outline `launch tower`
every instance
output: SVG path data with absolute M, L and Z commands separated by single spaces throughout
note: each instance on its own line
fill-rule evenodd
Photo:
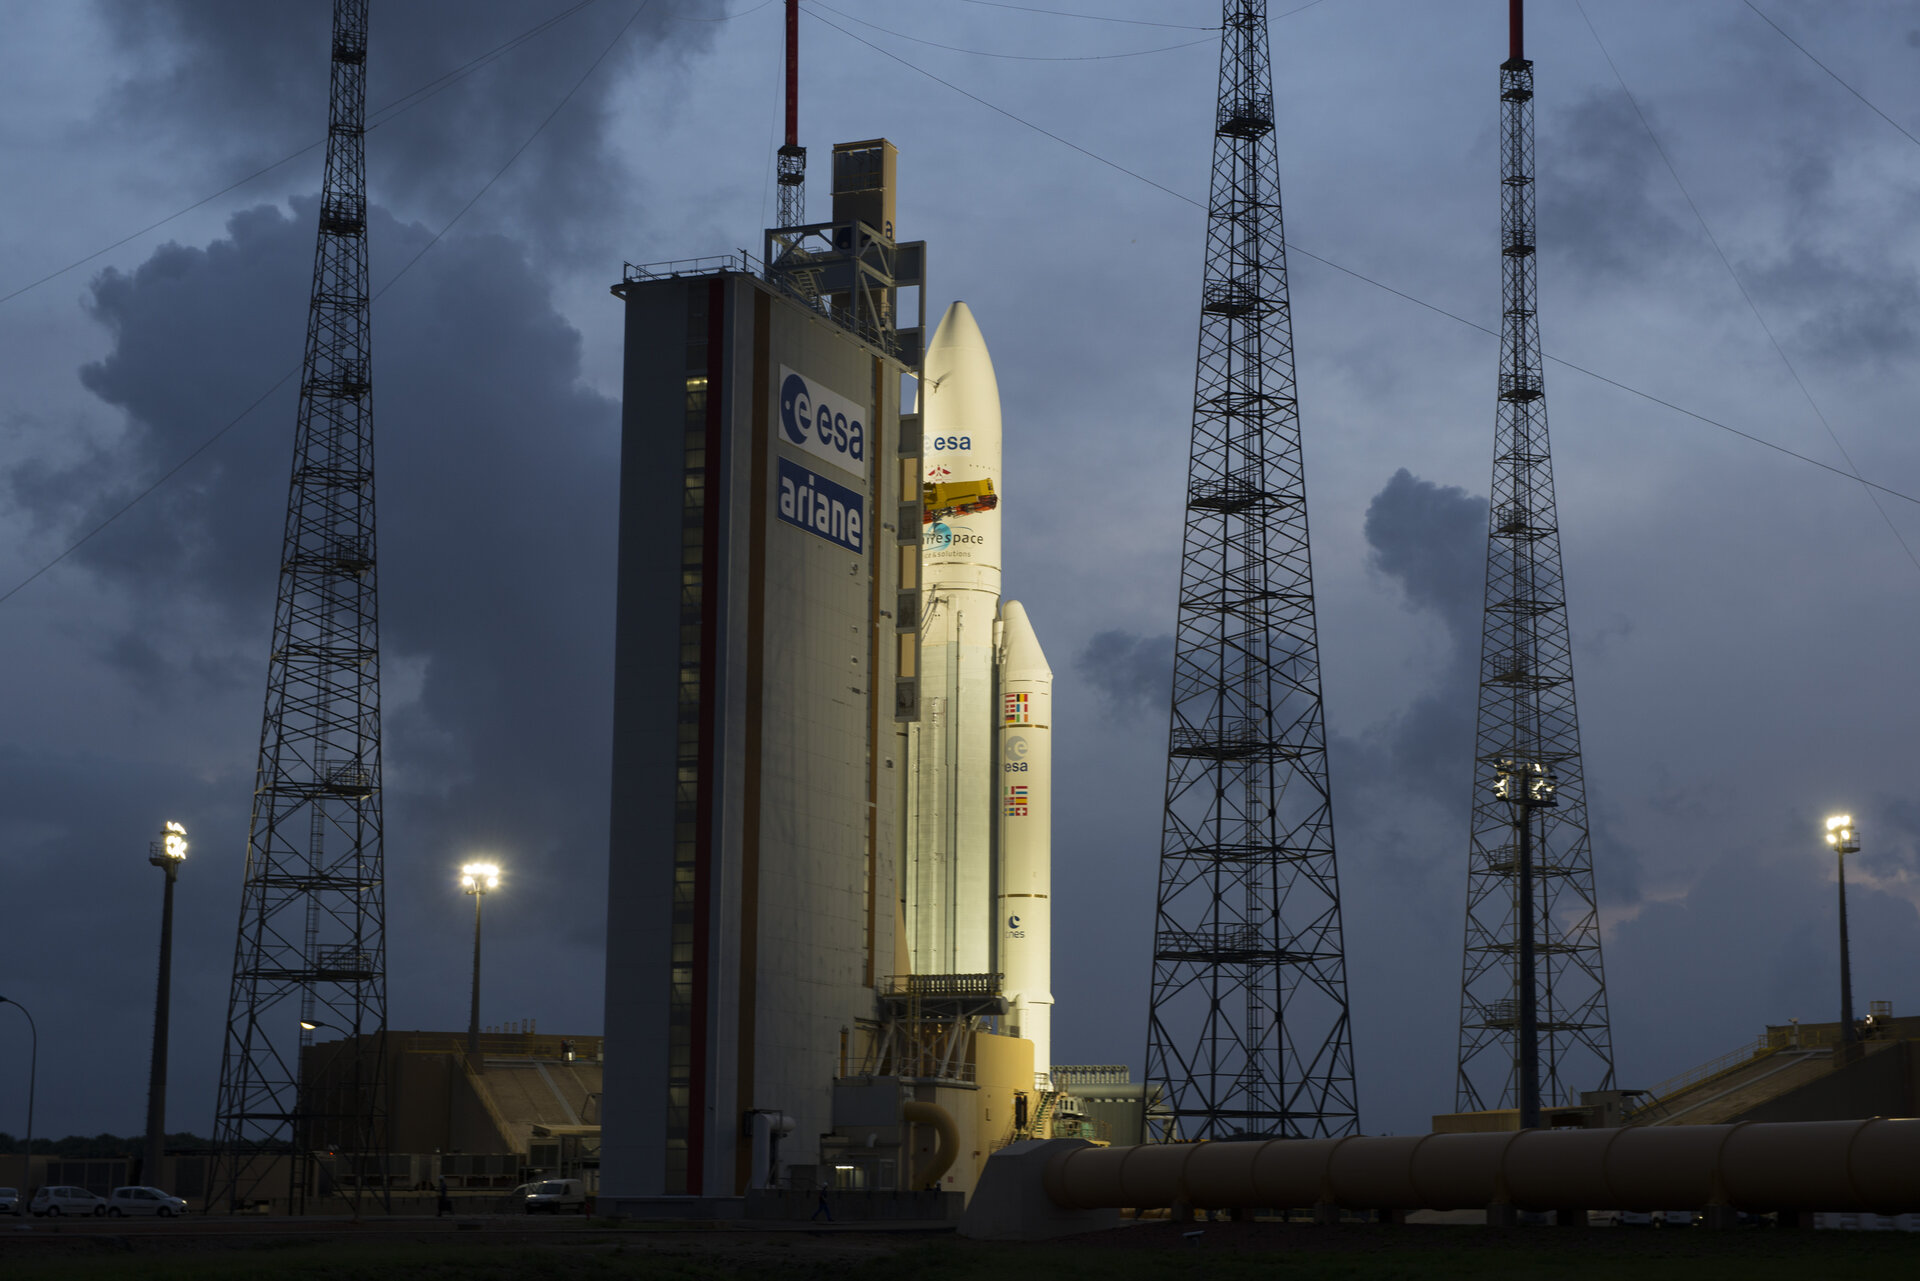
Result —
M 1517 1107 L 1522 1129 L 1538 1125 L 1541 1102 L 1569 1102 L 1574 1089 L 1613 1089 L 1612 1056 L 1547 425 L 1536 302 L 1533 68 L 1523 55 L 1522 0 L 1511 0 L 1511 57 L 1501 65 L 1503 318 L 1475 759 L 1456 1103 L 1459 1111 Z
M 1358 1123 L 1317 645 L 1264 0 L 1225 0 L 1176 645 L 1147 1053 L 1148 1079 L 1162 1084 L 1181 1138 L 1196 1140 L 1247 1134 L 1319 1136 L 1354 1134 Z
M 292 1146 L 290 1198 L 296 1213 L 311 1192 L 313 1151 L 334 1148 L 348 1162 L 334 1176 L 358 1196 L 357 1163 L 382 1152 L 386 1129 L 383 1038 L 386 1020 L 379 679 L 364 142 L 364 87 L 368 0 L 335 0 L 326 165 L 272 647 L 215 1124 L 216 1161 L 208 1201 L 235 1209 L 283 1190 L 263 1183 L 272 1166 L 261 1154 Z M 319 1097 L 301 1084 L 301 1054 L 321 1027 L 371 1047 Z

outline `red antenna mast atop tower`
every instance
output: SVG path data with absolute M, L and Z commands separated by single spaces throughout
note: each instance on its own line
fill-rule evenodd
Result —
M 786 58 L 785 141 L 778 153 L 779 214 L 778 225 L 783 228 L 797 227 L 805 222 L 805 185 L 806 151 L 798 142 L 798 0 L 786 0 Z

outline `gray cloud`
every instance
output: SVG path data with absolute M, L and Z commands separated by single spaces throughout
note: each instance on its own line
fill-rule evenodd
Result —
M 617 379 L 620 313 L 603 292 L 620 262 L 753 247 L 771 202 L 770 145 L 778 124 L 779 8 L 728 0 L 742 20 L 628 37 L 521 160 L 376 311 L 395 1027 L 464 1020 L 467 906 L 442 874 L 455 855 L 484 846 L 510 867 L 510 889 L 489 902 L 485 1017 L 597 1028 L 604 694 L 613 412 L 566 380 L 576 340 L 599 387 Z M 1581 668 L 1599 888 L 1610 906 L 1608 959 L 1624 1079 L 1642 1085 L 1734 1047 L 1766 1021 L 1832 1009 L 1832 879 L 1813 817 L 1769 812 L 1767 796 L 1855 807 L 1868 834 L 1854 934 L 1859 993 L 1917 1007 L 1909 905 L 1864 883 L 1899 883 L 1920 825 L 1900 809 L 1918 596 L 1883 522 L 1844 483 L 1563 371 L 1551 376 L 1560 478 Z M 1314 534 L 1357 1047 L 1367 1129 L 1411 1129 L 1450 1101 L 1472 704 L 1480 534 L 1450 560 L 1420 545 L 1412 492 L 1368 542 L 1361 518 L 1394 470 L 1485 483 L 1484 397 L 1495 355 L 1483 337 L 1303 256 L 1308 250 L 1469 318 L 1494 317 L 1498 12 L 1384 0 L 1275 18 L 1275 68 Z M 1056 834 L 1058 1051 L 1086 1062 L 1140 1062 L 1164 756 L 1165 658 L 1179 535 L 1203 212 L 1074 153 L 808 20 L 802 118 L 822 210 L 827 143 L 884 132 L 901 147 L 899 225 L 929 242 L 931 305 L 966 296 L 987 329 L 1006 410 L 1008 585 L 1030 602 L 1057 661 Z M 0 976 L 41 1018 L 40 1128 L 138 1129 L 146 999 L 126 975 L 151 965 L 158 903 L 144 840 L 159 817 L 187 819 L 196 849 L 181 888 L 174 1076 L 189 1125 L 209 1114 L 233 936 L 294 403 L 290 389 L 0 614 L 9 685 L 0 802 L 15 935 Z M 1907 142 L 1740 6 L 1627 5 L 1592 15 L 1695 195 L 1828 411 L 1877 480 L 1908 490 L 1913 361 L 1897 330 L 1914 243 Z M 173 226 L 177 254 L 143 241 L 110 252 L 125 285 L 73 306 L 76 276 L 7 302 L 0 508 L 16 583 L 298 362 L 312 241 L 318 151 Z M 17 5 L 4 61 L 11 208 L 0 234 L 22 284 L 321 136 L 326 4 Z M 1573 10 L 1538 15 L 1543 325 L 1556 354 L 1769 439 L 1813 453 L 1783 377 Z M 493 176 L 633 10 L 601 3 L 369 135 L 379 279 Z M 1214 50 L 1068 65 L 988 61 L 885 41 L 905 58 L 1199 201 L 1207 190 Z M 570 2 L 377 0 L 370 100 L 377 105 L 463 62 Z M 1774 16 L 1897 120 L 1916 119 L 1908 18 L 1880 6 L 1821 6 L 1817 22 Z M 921 5 L 908 30 L 955 45 L 1096 54 L 1151 43 L 1030 14 Z M 18 1020 L 0 1010 L 0 1105 L 25 1092 Z M 1108 689 L 1072 660 L 1120 625 Z M 1323 108 L 1385 65 L 1394 69 L 1365 111 Z M 885 0 L 845 0 L 846 9 L 897 27 Z M 220 230 L 237 206 L 273 202 L 250 226 Z
M 1145 637 L 1119 628 L 1094 633 L 1073 661 L 1076 672 L 1096 691 L 1107 714 L 1122 718 L 1140 716 L 1164 706 L 1171 690 L 1174 644 L 1171 633 Z
M 1869 818 L 1863 820 L 1861 852 L 1850 861 L 1872 875 L 1885 878 L 1906 877 L 1920 881 L 1920 803 L 1910 796 L 1882 794 L 1874 798 Z
M 658 0 L 645 6 L 589 5 L 460 79 L 441 79 L 560 10 L 558 4 L 533 8 L 509 0 L 414 0 L 374 5 L 370 18 L 367 79 L 369 195 L 381 203 L 443 219 L 463 206 L 530 136 L 625 25 L 626 33 L 473 215 L 484 225 L 538 233 L 535 252 L 578 254 L 598 239 L 589 233 L 616 217 L 622 202 L 608 198 L 634 180 L 612 143 L 615 101 L 626 76 L 672 71 L 676 63 L 707 48 L 716 32 L 721 0 Z M 111 95 L 105 110 L 113 128 L 190 154 L 205 180 L 228 180 L 326 135 L 329 6 L 265 6 L 247 0 L 104 0 L 104 13 L 136 69 Z M 432 97 L 383 121 L 379 110 L 425 87 Z M 319 151 L 302 164 L 318 186 Z
M 1402 467 L 1368 505 L 1364 526 L 1371 567 L 1396 581 L 1410 610 L 1434 612 L 1445 624 L 1456 643 L 1478 635 L 1486 559 L 1487 499 L 1470 496 L 1463 489 L 1420 480 Z
M 1355 769 L 1400 791 L 1422 793 L 1452 807 L 1472 773 L 1469 766 L 1478 684 L 1477 677 L 1486 549 L 1487 500 L 1457 488 L 1422 480 L 1400 468 L 1370 502 L 1364 524 L 1371 568 L 1396 583 L 1408 611 L 1433 617 L 1443 625 L 1449 647 L 1448 658 L 1432 689 L 1416 698 L 1391 720 L 1363 731 L 1349 748 Z
M 1662 205 L 1672 183 L 1631 102 L 1616 89 L 1595 89 L 1565 108 L 1542 112 L 1537 119 L 1539 157 L 1537 211 L 1540 242 L 1546 255 L 1583 277 L 1644 277 L 1655 272 L 1697 232 Z M 1662 126 L 1657 110 L 1647 110 L 1657 132 Z
M 396 1024 L 454 1021 L 464 962 L 435 943 L 453 864 L 476 850 L 497 854 L 508 867 L 514 891 L 489 908 L 505 941 L 541 920 L 542 967 L 507 967 L 491 986 L 495 1000 L 584 1027 L 598 1026 L 600 912 L 592 909 L 603 868 L 618 443 L 616 405 L 580 384 L 580 336 L 553 310 L 548 283 L 514 243 L 492 235 L 453 235 L 422 260 L 410 281 L 375 307 L 374 399 L 379 475 L 389 926 Z M 211 778 L 144 789 L 199 802 L 195 893 L 236 902 L 245 817 L 287 485 L 294 403 L 290 389 L 275 397 L 196 463 L 72 558 L 128 610 L 85 633 L 114 695 L 197 720 L 217 705 L 228 726 Z M 81 372 L 86 388 L 125 417 L 120 441 L 65 469 L 41 469 L 13 487 L 14 500 L 58 528 L 84 529 L 184 454 L 299 355 L 315 202 L 300 200 L 292 217 L 270 207 L 237 214 L 224 237 L 201 249 L 166 245 L 131 273 L 103 272 L 87 303 L 113 347 Z M 21 858 L 59 863 L 70 849 L 110 849 L 139 827 L 121 810 L 71 803 L 90 771 L 73 761 L 74 775 L 15 798 Z M 373 211 L 371 241 L 388 264 L 426 244 L 428 231 Z M 223 992 L 231 938 L 212 955 L 182 961 Z M 180 1044 L 199 1077 L 213 1038 Z M 557 967 L 578 976 L 557 994 L 542 987 Z
M 1912 317 L 1920 307 L 1920 272 L 1906 261 L 1893 261 L 1881 250 L 1861 257 L 1860 253 L 1823 250 L 1802 239 L 1780 258 L 1760 266 L 1745 266 L 1742 270 L 1765 313 L 1790 318 L 1792 336 L 1806 353 L 1827 364 L 1881 366 L 1909 354 L 1916 334 Z

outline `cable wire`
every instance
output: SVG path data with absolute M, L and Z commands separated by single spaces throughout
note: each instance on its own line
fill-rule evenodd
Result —
M 727 22 L 756 13 L 778 1 L 776 0 L 762 0 L 763 2 L 751 8 L 713 17 L 693 17 L 684 15 L 670 14 L 664 16 L 673 21 L 712 23 Z
M 1745 0 L 1746 6 L 1777 32 L 1791 45 L 1805 56 L 1870 110 L 1912 142 L 1920 147 L 1920 139 L 1893 119 L 1803 46 L 1749 0 Z
M 1034 62 L 1068 62 L 1110 60 L 1144 56 L 1216 43 L 1212 36 L 1169 46 L 1107 54 L 1085 55 L 1023 55 L 964 48 L 906 34 L 857 17 L 816 0 L 810 0 L 813 6 L 865 27 L 911 42 L 943 50 L 981 57 Z
M 1792 362 L 1679 175 L 1677 169 L 1598 33 L 1581 0 L 1575 0 L 1576 7 L 1662 161 L 1731 279 L 1783 365 L 1854 476 L 1858 477 L 1858 467 Z M 1862 479 L 1866 495 L 1916 570 L 1920 572 L 1920 561 L 1870 486 Z
M 1920 497 L 1871 481 L 1853 471 L 1844 470 L 1665 399 L 1551 353 L 1543 352 L 1543 359 L 1747 441 L 1909 503 L 1920 505 Z M 812 12 L 811 17 L 888 58 L 985 107 L 1100 164 L 1132 178 L 1197 209 L 1206 209 L 1205 203 L 1068 140 L 1038 124 L 985 99 Z M 1290 251 L 1420 307 L 1497 339 L 1498 331 L 1307 250 L 1296 241 L 1287 242 Z
M 581 0 L 487 51 L 373 110 L 368 133 L 427 101 L 534 37 L 600 1 Z M 38 279 L 0 296 L 0 306 L 214 201 L 323 146 L 326 140 L 324 136 L 204 197 Z
M 492 177 L 419 250 L 370 296 L 370 302 L 379 300 L 423 258 L 507 172 L 543 132 L 616 47 L 653 0 L 642 0 L 592 63 Z M 0 597 L 0 606 L 98 535 L 166 483 L 236 427 L 299 372 L 301 365 L 292 366 L 259 396 L 173 466 L 62 551 L 4 593 Z
M 964 0 L 964 2 L 981 6 L 1045 15 L 1111 23 L 1174 29 L 1220 31 L 1218 24 L 1205 26 L 1190 24 L 1181 24 L 1039 8 L 993 0 Z M 1313 0 L 1315 4 L 1324 0 Z
M 808 16 L 877 52 L 975 102 L 1051 139 L 1088 158 L 1197 207 L 1204 207 L 1197 201 L 1138 172 L 1097 154 L 960 87 L 815 13 L 807 9 Z

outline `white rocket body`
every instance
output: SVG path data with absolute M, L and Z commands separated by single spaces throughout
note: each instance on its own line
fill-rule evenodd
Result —
M 1050 1073 L 1051 673 L 1023 606 L 1001 600 L 1001 410 L 993 366 L 980 330 L 965 302 L 949 307 L 927 347 L 920 398 L 927 521 L 922 528 L 921 720 L 913 729 L 906 915 L 913 970 L 919 974 L 1000 973 L 1010 1006 L 1006 1029 L 1035 1043 L 1037 1074 Z
M 999 658 L 1001 721 L 999 737 L 1000 799 L 1000 870 L 996 927 L 1005 992 L 1011 1004 L 1009 1030 L 1034 1043 L 1036 1075 L 1050 1075 L 1051 979 L 1051 671 L 1022 605 L 1010 601 L 1003 604 Z
M 927 348 L 920 392 L 925 483 L 947 488 L 990 484 L 995 504 L 980 510 L 976 494 L 963 494 L 950 514 L 931 507 L 922 530 L 921 720 L 915 730 L 910 805 L 914 827 L 907 875 L 909 947 L 916 973 L 988 973 L 994 969 L 992 928 L 996 721 L 992 700 L 995 629 L 1000 589 L 1001 416 L 997 382 L 984 340 L 967 305 L 958 301 L 948 309 Z

